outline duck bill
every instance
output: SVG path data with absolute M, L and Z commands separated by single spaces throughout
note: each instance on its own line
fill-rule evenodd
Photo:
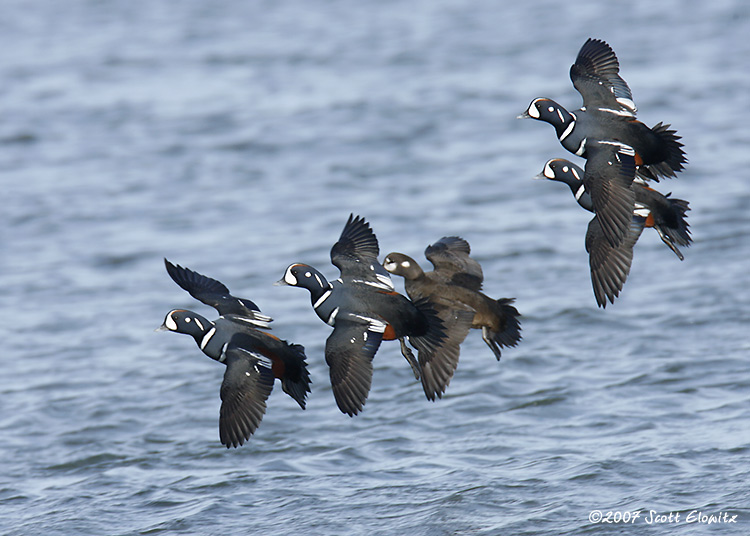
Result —
M 549 178 L 542 172 L 530 178 L 533 180 L 546 180 Z
M 289 283 L 284 280 L 284 278 L 281 279 L 273 283 L 274 286 L 289 286 Z
M 169 331 L 169 328 L 164 324 L 162 324 L 162 325 L 158 327 L 153 331 L 158 332 L 165 331 Z
M 521 119 L 532 118 L 532 116 L 528 113 L 528 109 L 521 114 L 516 117 L 517 119 Z

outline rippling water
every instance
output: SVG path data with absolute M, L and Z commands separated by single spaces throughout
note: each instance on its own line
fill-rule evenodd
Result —
M 0 22 L 0 175 L 3 190 L 0 233 L 4 357 L 0 385 L 0 530 L 6 534 L 317 534 L 376 535 L 741 534 L 750 531 L 750 338 L 748 122 L 750 103 L 750 8 L 742 2 L 636 1 L 615 6 L 593 0 L 504 2 L 435 1 L 359 3 L 338 1 L 32 2 L 6 0 Z M 330 329 L 314 316 L 306 291 L 271 286 L 291 261 L 308 262 L 335 276 L 327 254 L 351 211 L 369 219 L 385 252 L 399 250 L 421 259 L 424 246 L 447 234 L 468 238 L 484 269 L 488 294 L 515 297 L 523 317 L 524 341 L 497 363 L 476 332 L 465 341 L 458 370 L 444 399 L 430 404 L 393 344 L 384 344 L 376 358 L 373 388 L 363 414 L 351 420 L 335 408 L 322 351 Z M 574 108 L 580 101 L 568 78 L 569 65 L 587 36 L 605 38 L 616 51 L 645 123 L 671 122 L 683 137 L 691 164 L 679 178 L 658 187 L 690 201 L 694 243 L 681 264 L 651 231 L 642 236 L 623 296 L 604 312 L 594 305 L 583 242 L 588 216 L 561 185 L 529 180 L 549 157 L 566 156 L 548 125 L 515 119 L 535 96 L 548 96 Z M 165 257 L 221 280 L 275 318 L 275 334 L 306 346 L 314 386 L 306 412 L 276 388 L 258 433 L 243 448 L 227 450 L 218 443 L 218 392 L 223 370 L 184 336 L 152 333 L 171 307 L 188 307 L 210 314 L 169 280 L 161 259 Z M 635 523 L 591 524 L 589 512 L 642 511 Z M 737 515 L 736 524 L 689 523 L 692 511 Z M 681 520 L 649 525 L 649 511 L 680 514 Z

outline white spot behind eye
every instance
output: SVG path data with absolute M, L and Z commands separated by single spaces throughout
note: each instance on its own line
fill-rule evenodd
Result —
M 411 265 L 409 261 L 403 261 L 401 264 L 401 266 L 405 268 L 409 268 Z
M 568 173 L 569 169 L 570 168 L 566 165 L 565 167 L 564 165 L 562 169 L 564 173 Z
M 312 274 L 310 272 L 306 272 L 305 275 L 306 278 L 310 278 Z
M 554 108 L 553 106 L 549 106 L 548 108 L 548 112 L 554 112 Z
M 191 322 L 192 319 L 190 317 L 186 317 L 185 320 L 186 324 L 187 323 Z

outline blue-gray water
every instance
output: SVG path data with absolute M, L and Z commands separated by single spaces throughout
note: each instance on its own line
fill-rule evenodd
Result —
M 11 535 L 258 534 L 424 535 L 747 534 L 750 530 L 750 215 L 750 126 L 750 6 L 740 1 L 637 0 L 619 4 L 591 0 L 506 2 L 443 0 L 405 2 L 289 1 L 155 2 L 4 0 L 0 20 L 0 266 L 3 358 L 0 385 L 0 532 Z M 322 351 L 330 330 L 313 313 L 305 290 L 272 286 L 292 261 L 308 262 L 335 276 L 328 255 L 350 211 L 367 217 L 380 239 L 382 254 L 396 249 L 421 259 L 424 246 L 444 235 L 463 235 L 483 264 L 488 294 L 515 297 L 523 318 L 523 342 L 498 364 L 475 331 L 463 345 L 461 363 L 443 400 L 430 403 L 393 343 L 384 344 L 376 357 L 372 391 L 362 414 L 351 420 L 335 408 Z M 689 218 L 695 241 L 682 264 L 648 229 L 637 246 L 633 268 L 621 298 L 605 311 L 595 308 L 583 243 L 588 219 L 563 185 L 529 180 L 549 157 L 566 156 L 549 124 L 515 119 L 535 96 L 549 96 L 574 109 L 580 102 L 567 70 L 589 35 L 612 44 L 645 123 L 671 122 L 683 137 L 690 163 L 680 177 L 657 186 L 691 202 Z M 219 279 L 275 317 L 274 334 L 305 345 L 314 383 L 306 412 L 276 387 L 257 435 L 239 449 L 226 450 L 218 441 L 219 387 L 224 368 L 201 354 L 190 337 L 152 332 L 174 306 L 212 314 L 171 282 L 162 266 L 164 257 Z M 634 524 L 590 524 L 589 512 L 643 511 Z M 735 524 L 687 523 L 693 510 L 737 515 Z M 646 524 L 649 511 L 682 514 L 679 523 Z

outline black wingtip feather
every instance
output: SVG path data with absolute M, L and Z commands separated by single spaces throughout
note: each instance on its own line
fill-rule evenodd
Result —
M 377 257 L 379 254 L 379 245 L 376 237 L 368 222 L 363 217 L 350 214 L 346 224 L 337 242 L 333 247 L 331 251 L 331 256 L 332 262 L 338 255 L 349 256 L 358 256 Z

